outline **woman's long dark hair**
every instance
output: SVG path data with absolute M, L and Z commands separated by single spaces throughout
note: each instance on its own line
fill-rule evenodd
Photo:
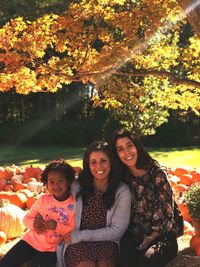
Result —
M 115 162 L 111 148 L 107 142 L 103 141 L 95 141 L 89 145 L 86 150 L 84 155 L 83 162 L 83 169 L 79 176 L 80 190 L 77 195 L 77 197 L 81 196 L 84 204 L 86 204 L 89 199 L 94 193 L 94 189 L 93 179 L 94 179 L 90 171 L 89 164 L 90 156 L 92 152 L 100 151 L 101 152 L 105 153 L 108 157 L 110 161 L 111 170 L 109 176 L 107 189 L 105 193 L 103 195 L 103 201 L 106 208 L 109 209 L 111 208 L 115 200 L 116 191 L 117 191 L 120 181 L 116 171 L 116 162 Z
M 115 132 L 112 139 L 112 150 L 115 156 L 118 163 L 118 165 L 120 168 L 120 172 L 126 171 L 127 170 L 127 166 L 121 162 L 121 161 L 118 156 L 116 145 L 116 143 L 119 138 L 123 138 L 126 137 L 130 139 L 131 141 L 135 146 L 137 150 L 138 155 L 136 164 L 136 168 L 141 169 L 149 170 L 153 167 L 157 167 L 160 166 L 158 162 L 149 155 L 149 154 L 144 148 L 141 142 L 140 141 L 139 137 L 135 136 L 128 131 L 124 129 L 122 129 Z

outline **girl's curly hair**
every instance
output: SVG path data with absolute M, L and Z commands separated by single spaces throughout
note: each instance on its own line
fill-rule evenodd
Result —
M 63 173 L 65 177 L 69 187 L 69 191 L 70 189 L 70 187 L 75 178 L 75 172 L 72 166 L 69 164 L 63 159 L 57 159 L 52 161 L 46 166 L 41 175 L 41 180 L 45 186 L 47 184 L 48 176 L 49 172 L 54 171 L 58 171 Z

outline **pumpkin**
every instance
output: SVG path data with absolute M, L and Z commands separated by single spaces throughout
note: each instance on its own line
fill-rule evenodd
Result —
M 9 170 L 5 169 L 7 168 L 0 167 L 0 177 L 1 179 L 10 180 L 12 177 L 13 176 L 13 172 Z
M 193 178 L 193 182 L 200 182 L 200 172 L 196 171 L 191 171 L 190 174 L 191 174 Z
M 0 246 L 5 244 L 7 240 L 7 236 L 5 232 L 1 231 L 0 232 Z
M 191 238 L 190 243 L 190 248 L 194 250 L 196 255 L 199 256 L 200 256 L 200 237 L 199 235 L 195 235 Z
M 16 192 L 0 192 L 0 200 L 5 199 L 9 200 L 11 204 L 13 204 L 21 208 L 21 209 L 25 209 L 26 205 L 27 197 L 22 193 L 18 192 L 14 193 Z
M 179 208 L 182 214 L 185 221 L 192 222 L 192 220 L 189 214 L 189 212 L 187 206 L 182 202 L 183 203 L 179 203 Z
M 179 193 L 179 194 L 188 189 L 189 188 L 185 185 L 180 183 L 174 186 L 174 190 L 178 193 Z
M 174 175 L 178 176 L 178 177 L 183 175 L 184 174 L 188 174 L 188 170 L 184 168 L 177 168 L 173 169 L 173 171 Z
M 24 175 L 24 179 L 31 178 L 33 177 L 37 179 L 38 180 L 40 180 L 40 176 L 42 171 L 42 169 L 38 167 L 26 167 L 25 170 Z
M 6 184 L 6 180 L 4 179 L 0 179 L 0 191 L 3 190 Z
M 1 200 L 0 203 L 0 230 L 4 232 L 5 232 L 6 235 L 8 239 L 17 237 L 22 234 L 25 229 L 25 226 L 24 226 L 22 221 L 25 214 L 25 212 L 20 208 L 15 205 L 8 203 L 9 202 L 5 200 Z
M 6 191 L 13 191 L 13 185 L 9 184 L 7 184 L 5 185 L 3 190 Z
M 31 197 L 28 197 L 26 203 L 26 208 L 30 209 L 32 206 L 38 199 L 40 195 L 35 195 Z
M 193 182 L 193 176 L 190 174 L 184 174 L 180 176 L 180 183 L 185 184 L 183 185 L 190 186 Z
M 13 191 L 15 192 L 20 190 L 21 189 L 25 189 L 26 187 L 27 186 L 20 181 L 15 181 L 13 184 Z

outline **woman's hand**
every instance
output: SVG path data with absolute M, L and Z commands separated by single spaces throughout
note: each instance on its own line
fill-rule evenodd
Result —
M 145 236 L 144 240 L 143 241 L 137 248 L 139 250 L 145 250 L 150 244 L 154 239 L 153 237 L 149 236 Z
M 145 250 L 150 244 L 150 243 L 160 235 L 158 232 L 154 231 L 150 236 L 145 236 L 143 242 L 136 248 L 141 251 L 141 250 Z
M 33 227 L 35 230 L 37 234 L 41 234 L 46 232 L 47 228 L 46 230 L 45 222 L 41 215 L 39 213 L 34 220 L 33 223 Z
M 66 243 L 71 244 L 72 242 L 71 236 L 71 232 L 70 232 L 66 234 L 65 234 L 63 239 Z

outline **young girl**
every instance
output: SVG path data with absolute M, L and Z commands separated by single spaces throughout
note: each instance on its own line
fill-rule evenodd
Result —
M 42 181 L 47 187 L 49 193 L 43 194 L 35 203 L 24 217 L 23 221 L 27 229 L 29 229 L 18 243 L 5 255 L 0 263 L 0 267 L 17 267 L 27 261 L 32 260 L 34 266 L 46 267 L 55 266 L 56 262 L 56 247 L 66 233 L 70 232 L 74 227 L 74 201 L 73 197 L 70 193 L 70 187 L 74 179 L 75 173 L 72 167 L 63 160 L 62 159 L 53 161 L 48 165 L 46 167 L 42 174 Z

